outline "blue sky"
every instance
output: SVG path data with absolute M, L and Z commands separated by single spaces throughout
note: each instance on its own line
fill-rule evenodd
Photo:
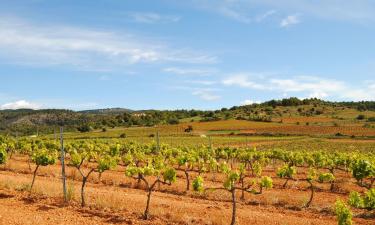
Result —
M 0 109 L 25 107 L 30 108 L 67 108 L 77 110 L 94 108 L 123 107 L 134 109 L 178 109 L 182 108 L 213 109 L 293 96 L 302 98 L 313 97 L 339 101 L 375 100 L 375 2 L 368 0 L 319 0 L 315 1 L 301 0 L 153 0 L 98 0 L 94 1 L 86 0 L 2 0 L 0 10 Z

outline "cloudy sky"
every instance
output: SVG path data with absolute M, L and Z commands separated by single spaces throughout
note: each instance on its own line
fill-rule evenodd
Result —
M 293 96 L 302 98 L 311 97 L 340 101 L 375 100 L 375 2 L 370 0 L 218 0 L 95 0 L 0 0 L 0 109 L 11 108 L 68 108 L 77 110 L 90 108 L 123 107 L 134 109 L 168 109 L 187 108 L 212 109 Z

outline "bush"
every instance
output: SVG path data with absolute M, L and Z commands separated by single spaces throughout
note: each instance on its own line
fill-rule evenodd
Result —
M 375 173 L 375 167 L 367 160 L 366 160 L 360 159 L 362 160 L 358 160 L 352 164 L 352 174 L 355 179 L 359 182 L 362 183 L 363 179 L 364 179 L 371 176 Z
M 93 129 L 87 124 L 85 124 L 80 126 L 76 129 L 80 132 L 89 132 Z
M 179 124 L 179 120 L 176 118 L 171 118 L 168 120 L 168 124 L 172 125 Z
M 277 174 L 278 177 L 283 178 L 292 178 L 297 172 L 295 167 L 294 166 L 284 165 L 283 167 L 278 169 Z
M 362 197 L 359 193 L 354 191 L 350 193 L 348 202 L 349 204 L 350 205 L 356 208 L 364 208 L 370 210 L 371 210 L 375 209 L 375 188 L 372 188 L 366 192 L 364 197 Z
M 350 206 L 352 206 L 356 208 L 363 208 L 364 206 L 364 202 L 361 196 L 358 192 L 352 191 L 354 192 L 350 192 L 349 198 L 348 202 Z
M 263 177 L 262 178 L 260 184 L 261 187 L 264 188 L 272 188 L 273 186 L 273 182 L 272 178 L 268 177 L 269 176 L 265 176 Z
M 56 156 L 55 152 L 51 152 L 46 149 L 38 149 L 37 151 L 33 153 L 32 157 L 32 161 L 35 162 L 36 165 L 46 166 L 54 164 L 56 161 Z
M 163 178 L 165 182 L 169 182 L 171 183 L 176 181 L 176 170 L 172 168 L 167 168 L 164 172 L 163 174 Z
M 364 205 L 366 209 L 371 210 L 375 209 L 375 188 L 374 188 L 370 189 L 370 190 L 366 192 L 364 199 Z
M 358 115 L 356 119 L 359 120 L 364 120 L 366 118 L 365 115 L 361 114 L 359 115 Z
M 203 183 L 204 181 L 202 177 L 200 176 L 199 176 L 194 179 L 192 185 L 193 183 L 193 190 L 199 192 L 203 192 L 204 188 L 203 187 Z
M 335 178 L 333 174 L 331 173 L 323 173 L 319 174 L 318 180 L 320 183 L 327 182 L 331 182 L 335 180 Z
M 339 201 L 336 201 L 334 210 L 338 221 L 338 225 L 352 225 L 352 214 L 350 210 L 342 200 L 337 200 Z
M 7 156 L 7 152 L 6 151 L 4 147 L 3 149 L 0 145 L 0 164 L 4 164 L 6 161 Z
M 188 128 L 187 128 L 183 131 L 188 133 L 193 131 L 193 129 L 192 125 L 188 125 Z

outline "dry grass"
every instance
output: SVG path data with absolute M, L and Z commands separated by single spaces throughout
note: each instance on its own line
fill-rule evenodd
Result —
M 303 182 L 290 182 L 288 189 L 279 189 L 284 180 L 273 177 L 275 185 L 275 189 L 267 190 L 263 195 L 256 195 L 246 194 L 245 201 L 238 201 L 238 216 L 239 224 L 246 224 L 250 222 L 256 224 L 281 224 L 282 218 L 290 224 L 304 224 L 303 222 L 308 221 L 312 224 L 319 224 L 319 217 L 324 219 L 326 224 L 336 224 L 331 214 L 320 215 L 319 212 L 331 205 L 339 195 L 325 191 L 316 193 L 311 210 L 302 210 L 302 206 L 306 203 L 309 196 L 309 191 L 304 189 L 308 186 Z M 227 224 L 231 213 L 230 193 L 226 191 L 220 191 L 212 192 L 202 196 L 198 196 L 192 192 L 184 194 L 185 180 L 180 179 L 170 187 L 162 186 L 162 190 L 153 192 L 151 203 L 151 215 L 178 223 L 189 224 Z M 117 184 L 127 184 L 127 187 L 131 187 L 131 180 L 125 177 L 122 171 L 109 171 L 103 174 L 103 183 L 97 183 L 97 177 L 94 175 L 87 185 L 86 193 L 88 205 L 102 211 L 129 212 L 140 216 L 144 210 L 146 199 L 146 194 L 144 190 L 128 188 Z M 61 199 L 61 180 L 56 175 L 61 169 L 56 165 L 43 168 L 35 183 L 33 194 Z M 13 172 L 25 167 L 26 162 L 19 161 L 13 163 L 9 171 L 0 171 L 0 187 L 12 190 L 27 190 L 27 188 L 20 188 L 31 184 L 31 174 L 21 174 Z M 80 187 L 81 183 L 79 179 L 75 181 L 69 179 L 68 186 L 71 190 L 70 197 L 72 204 L 80 204 Z M 205 174 L 205 182 L 207 186 L 219 186 L 222 184 L 210 181 L 211 174 Z M 342 184 L 351 190 L 355 190 L 350 182 Z M 266 168 L 263 175 L 272 175 L 273 171 Z M 73 168 L 67 168 L 68 174 L 74 177 Z M 278 222 L 271 223 L 270 218 L 276 218 Z M 358 224 L 368 224 L 365 219 Z M 221 180 L 224 178 L 217 175 L 216 180 Z M 321 186 L 327 190 L 328 186 Z M 304 171 L 300 171 L 303 177 Z M 239 200 L 239 192 L 237 197 Z

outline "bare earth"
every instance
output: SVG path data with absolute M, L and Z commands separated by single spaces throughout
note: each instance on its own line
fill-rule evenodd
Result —
M 153 193 L 151 201 L 151 219 L 147 221 L 143 220 L 141 216 L 145 206 L 146 194 L 144 190 L 135 188 L 135 182 L 126 178 L 122 171 L 111 171 L 104 173 L 102 183 L 98 183 L 96 175 L 91 178 L 86 190 L 87 199 L 89 206 L 82 209 L 79 205 L 80 183 L 79 178 L 72 167 L 68 169 L 69 181 L 69 186 L 73 200 L 66 206 L 62 205 L 61 196 L 61 183 L 58 177 L 59 171 L 59 165 L 52 166 L 41 170 L 35 184 L 35 188 L 32 194 L 21 190 L 23 186 L 30 183 L 32 177 L 27 168 L 27 163 L 22 160 L 9 162 L 6 169 L 0 170 L 0 224 L 36 224 L 40 225 L 51 224 L 78 224 L 82 225 L 89 224 L 230 224 L 231 204 L 228 192 L 219 192 L 211 193 L 206 196 L 200 196 L 191 192 L 183 193 L 185 183 L 182 176 L 178 182 L 170 187 L 161 186 L 159 190 Z M 323 191 L 317 192 L 312 209 L 305 209 L 301 206 L 308 197 L 308 193 L 305 189 L 304 184 L 296 182 L 291 188 L 281 189 L 275 183 L 275 188 L 259 196 L 247 195 L 244 201 L 238 200 L 238 224 L 278 224 L 283 225 L 312 224 L 337 224 L 335 217 L 330 208 L 337 198 L 346 198 L 347 194 L 340 194 Z M 374 224 L 374 217 L 354 218 L 355 224 Z M 220 184 L 210 183 L 208 184 L 217 186 Z

